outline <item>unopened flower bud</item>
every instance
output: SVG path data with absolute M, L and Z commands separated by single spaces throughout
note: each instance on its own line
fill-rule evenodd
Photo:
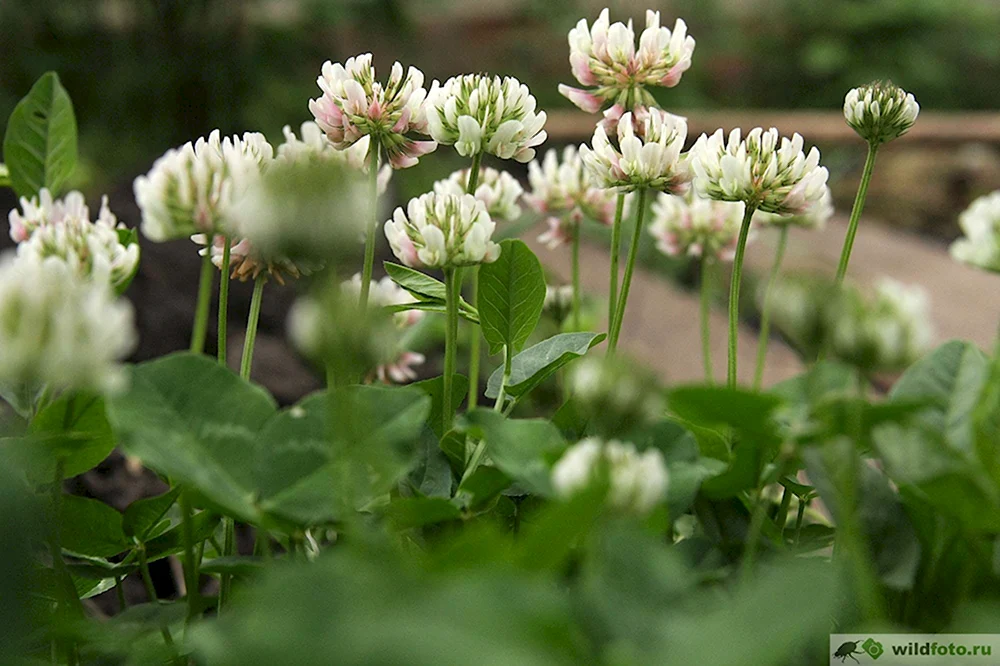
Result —
M 916 121 L 920 108 L 913 95 L 908 93 L 890 82 L 876 81 L 849 91 L 845 97 L 844 113 L 847 124 L 869 143 L 877 144 L 890 141 L 906 133 Z

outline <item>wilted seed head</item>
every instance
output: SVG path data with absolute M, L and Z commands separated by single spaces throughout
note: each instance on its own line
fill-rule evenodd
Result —
M 535 147 L 544 142 L 547 136 L 543 129 L 546 119 L 545 111 L 536 111 L 536 100 L 530 93 L 528 87 L 512 77 L 501 77 L 482 74 L 469 74 L 450 78 L 443 84 L 433 83 L 427 99 L 427 120 L 430 134 L 440 144 L 453 145 L 460 155 L 468 157 L 486 152 L 502 159 L 514 159 L 520 162 L 529 162 L 535 156 Z
M 959 217 L 959 224 L 964 235 L 951 245 L 950 252 L 953 258 L 963 263 L 989 271 L 1000 273 L 1000 189 L 973 202 Z
M 595 437 L 582 440 L 569 448 L 552 468 L 552 484 L 557 494 L 563 497 L 571 497 L 596 483 L 607 482 L 609 503 L 617 509 L 642 514 L 646 514 L 664 500 L 669 480 L 669 474 L 661 452 L 657 449 L 651 448 L 639 453 L 633 443 L 614 440 L 605 442 Z
M 847 124 L 869 143 L 878 144 L 890 141 L 906 133 L 916 121 L 920 108 L 913 95 L 908 93 L 890 82 L 876 81 L 849 91 L 845 98 L 844 113 Z
M 401 207 L 396 209 L 392 219 L 385 223 L 385 234 L 396 257 L 405 265 L 416 268 L 449 268 L 491 263 L 499 257 L 500 246 L 491 239 L 495 226 L 483 202 L 468 194 L 442 194 L 430 192 L 410 200 L 405 210 Z
M 8 385 L 49 386 L 56 390 L 86 390 L 111 391 L 121 387 L 124 377 L 120 360 L 132 352 L 137 338 L 132 307 L 127 300 L 116 299 L 108 283 L 80 278 L 64 261 L 52 257 L 22 256 L 14 259 L 8 254 L 0 262 L 0 382 Z
M 483 202 L 492 220 L 497 221 L 514 221 L 522 215 L 519 200 L 523 192 L 521 184 L 509 173 L 488 167 L 480 168 L 477 186 L 472 196 Z M 447 178 L 434 183 L 433 190 L 439 194 L 464 195 L 466 191 L 471 169 L 464 169 L 454 172 Z

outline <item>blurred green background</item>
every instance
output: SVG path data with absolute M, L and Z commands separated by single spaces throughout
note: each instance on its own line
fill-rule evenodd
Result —
M 123 189 L 168 148 L 220 128 L 225 133 L 259 130 L 279 141 L 282 126 L 311 119 L 306 102 L 319 94 L 315 82 L 322 63 L 371 50 L 382 72 L 396 59 L 423 69 L 429 81 L 472 70 L 514 75 L 528 84 L 543 109 L 570 108 L 555 88 L 559 82 L 571 83 L 566 34 L 579 18 L 595 19 L 604 2 L 530 0 L 4 0 L 0 5 L 0 115 L 4 120 L 33 81 L 46 70 L 58 70 L 76 105 L 83 162 L 76 184 L 92 194 Z M 924 110 L 980 110 L 1000 108 L 1000 3 L 993 0 L 669 0 L 653 3 L 639 0 L 610 3 L 613 21 L 634 17 L 639 32 L 646 6 L 655 5 L 667 26 L 683 16 L 697 42 L 693 66 L 677 88 L 657 92 L 666 109 L 838 109 L 848 88 L 876 78 L 889 78 L 915 93 Z M 913 157 L 921 164 L 945 160 L 945 170 L 973 166 L 978 172 L 949 205 L 921 200 L 918 210 L 937 214 L 937 226 L 979 194 L 1000 182 L 1000 157 L 995 150 L 956 157 L 952 150 Z M 458 163 L 449 152 L 426 161 L 436 166 L 398 178 L 397 199 L 418 193 Z M 842 159 L 834 152 L 824 155 L 835 176 L 852 171 L 863 156 L 859 148 Z M 908 177 L 919 194 L 928 174 L 905 160 L 893 185 L 905 188 Z M 927 220 L 901 220 L 904 225 L 928 228 Z M 874 184 L 872 211 L 879 211 L 878 183 Z

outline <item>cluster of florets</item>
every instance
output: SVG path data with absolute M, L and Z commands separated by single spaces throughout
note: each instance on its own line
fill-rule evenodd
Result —
M 513 221 L 519 218 L 522 212 L 519 203 L 523 190 L 521 184 L 509 173 L 488 167 L 479 169 L 478 179 L 473 196 L 483 202 L 491 218 L 495 221 Z M 447 178 L 434 183 L 433 190 L 439 194 L 448 194 L 461 195 L 466 193 L 471 169 L 463 169 L 453 173 Z
M 559 496 L 570 497 L 599 483 L 607 483 L 609 504 L 620 510 L 641 514 L 648 513 L 665 499 L 669 478 L 668 471 L 662 454 L 658 449 L 650 448 L 640 453 L 632 443 L 613 440 L 605 442 L 593 436 L 571 446 L 556 463 L 552 470 L 552 485 Z
M 394 211 L 393 218 L 385 223 L 385 233 L 395 255 L 404 264 L 411 267 L 428 268 L 460 267 L 493 262 L 499 257 L 500 247 L 491 240 L 495 226 L 483 202 L 468 194 L 441 194 L 430 192 L 410 200 L 405 210 L 400 206 Z

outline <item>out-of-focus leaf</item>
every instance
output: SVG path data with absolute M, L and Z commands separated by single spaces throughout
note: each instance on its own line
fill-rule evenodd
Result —
M 559 454 L 565 449 L 565 443 L 557 428 L 547 421 L 539 419 L 525 420 L 507 419 L 493 411 L 478 408 L 465 416 L 468 432 L 476 437 L 485 438 L 487 445 L 487 454 L 495 466 L 522 485 L 530 492 L 546 496 L 551 495 L 550 464 L 549 458 Z
M 144 542 L 152 536 L 157 536 L 157 532 L 166 514 L 176 501 L 180 492 L 180 488 L 174 488 L 162 495 L 135 501 L 126 508 L 123 518 L 123 530 L 126 535 Z
M 511 479 L 498 468 L 484 465 L 477 468 L 475 472 L 460 485 L 457 496 L 466 499 L 468 508 L 475 510 L 493 499 L 511 485 Z
M 391 501 L 386 508 L 386 514 L 395 528 L 403 530 L 461 518 L 461 510 L 448 499 L 436 497 L 421 497 L 419 498 L 397 498 Z
M 427 421 L 435 434 L 439 438 L 443 435 L 442 430 L 443 376 L 430 379 L 412 383 L 411 387 L 418 388 L 431 397 L 431 406 Z M 468 391 L 468 379 L 463 375 L 456 373 L 453 377 L 452 394 L 453 410 L 458 410 Z
M 200 572 L 207 575 L 218 575 L 225 574 L 244 577 L 254 576 L 264 570 L 264 562 L 261 558 L 249 556 L 230 556 L 203 560 L 199 568 Z
M 62 498 L 60 510 L 60 527 L 61 545 L 65 550 L 91 556 L 108 557 L 125 551 L 129 546 L 123 530 L 123 516 L 113 508 L 97 500 L 69 495 Z

